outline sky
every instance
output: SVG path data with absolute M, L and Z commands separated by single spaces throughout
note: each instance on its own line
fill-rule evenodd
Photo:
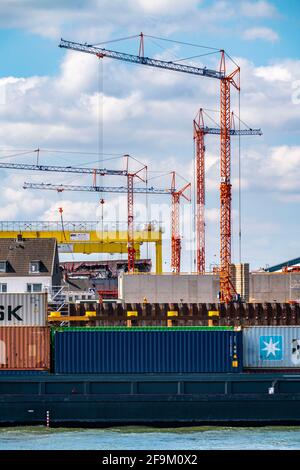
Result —
M 103 166 L 107 168 L 124 168 L 123 154 L 129 154 L 148 166 L 148 184 L 157 187 L 170 187 L 170 171 L 176 171 L 178 188 L 194 178 L 193 120 L 200 107 L 204 108 L 208 125 L 219 121 L 219 84 L 217 80 L 149 68 L 108 59 L 99 60 L 94 56 L 58 48 L 60 38 L 94 44 L 144 33 L 156 38 L 145 38 L 145 56 L 172 60 L 195 58 L 181 62 L 219 69 L 219 52 L 194 58 L 214 50 L 157 39 L 161 38 L 225 50 L 241 68 L 240 118 L 251 128 L 262 128 L 263 136 L 241 137 L 241 186 L 242 260 L 255 269 L 300 256 L 299 240 L 300 114 L 300 2 L 293 0 L 157 0 L 0 0 L 0 161 L 31 163 L 38 161 L 36 152 L 25 152 L 40 148 L 39 163 L 50 164 Z M 58 208 L 63 207 L 65 220 L 103 220 L 103 226 L 110 228 L 117 218 L 126 223 L 126 195 L 103 194 L 105 201 L 102 214 L 99 204 L 99 194 L 72 192 L 61 193 L 22 189 L 24 181 L 73 184 L 91 184 L 91 178 L 78 175 L 2 170 L 0 174 L 2 190 L 0 221 L 29 220 L 59 220 Z M 207 270 L 219 262 L 219 137 L 206 136 L 206 222 Z M 141 223 L 150 219 L 162 224 L 164 229 L 164 271 L 170 270 L 170 196 L 136 196 L 136 221 Z M 193 203 L 182 202 L 182 271 L 194 270 Z M 239 262 L 238 235 L 238 176 L 239 140 L 232 137 L 232 187 L 233 193 L 232 248 L 233 262 Z M 107 44 L 103 47 L 138 54 L 138 39 Z M 109 186 L 125 186 L 126 180 L 113 177 L 101 177 L 97 184 Z M 232 89 L 232 109 L 238 116 L 238 93 Z M 141 256 L 154 256 L 154 249 L 143 247 Z M 227 59 L 227 71 L 233 70 L 235 64 Z M 140 164 L 132 160 L 133 169 Z

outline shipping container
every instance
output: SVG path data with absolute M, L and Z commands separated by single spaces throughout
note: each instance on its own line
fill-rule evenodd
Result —
M 0 327 L 11 326 L 45 326 L 47 323 L 47 293 L 0 293 Z
M 164 326 L 136 326 L 130 327 L 117 325 L 117 326 L 75 326 L 65 327 L 52 327 L 51 329 L 54 334 L 57 331 L 132 331 L 170 331 L 170 329 L 173 331 L 234 331 L 237 327 L 229 326 L 174 326 L 170 327 Z
M 157 331 L 145 330 L 140 331 L 128 329 L 127 330 L 87 329 L 56 331 L 54 335 L 54 369 L 56 373 L 186 373 L 219 372 L 240 372 L 242 367 L 242 331 L 207 331 L 203 330 L 187 331 L 174 330 L 170 329 Z
M 256 326 L 243 329 L 244 368 L 300 368 L 300 327 L 294 326 Z
M 50 332 L 48 327 L 26 327 L 0 327 L 0 370 L 20 370 L 24 369 L 31 370 L 50 370 Z

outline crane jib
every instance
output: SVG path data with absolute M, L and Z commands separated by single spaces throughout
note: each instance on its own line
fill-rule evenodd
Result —
M 178 63 L 170 61 L 167 61 L 134 55 L 110 50 L 102 48 L 98 48 L 91 45 L 78 43 L 70 41 L 66 41 L 62 39 L 59 47 L 88 53 L 96 55 L 99 57 L 108 57 L 133 63 L 171 70 L 195 75 L 206 76 L 212 78 L 220 79 L 220 80 L 225 78 L 225 74 L 223 72 L 206 68 L 197 67 Z
M 96 169 L 85 167 L 74 167 L 70 166 L 68 167 L 45 165 L 32 165 L 28 164 L 8 163 L 0 163 L 0 168 L 12 169 L 19 170 L 39 171 L 58 172 L 70 173 L 91 174 L 98 174 L 103 176 L 106 175 L 112 175 L 127 176 L 127 170 L 114 170 L 102 169 L 96 168 Z
M 59 192 L 66 191 L 77 191 L 100 192 L 123 193 L 128 193 L 128 187 L 123 186 L 115 187 L 96 186 L 72 185 L 57 185 L 49 183 L 29 183 L 25 182 L 23 186 L 24 189 L 33 189 L 54 190 Z M 134 193 L 143 194 L 158 194 L 160 195 L 171 194 L 177 191 L 175 188 L 156 188 L 152 187 L 148 188 L 134 187 L 133 190 Z

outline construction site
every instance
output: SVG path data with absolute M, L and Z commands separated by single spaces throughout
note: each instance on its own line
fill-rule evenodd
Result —
M 45 190 L 60 193 L 67 191 L 97 193 L 100 209 L 104 204 L 104 193 L 126 194 L 128 207 L 121 207 L 122 214 L 126 214 L 126 224 L 117 219 L 112 226 L 103 228 L 100 220 L 64 220 L 64 209 L 60 206 L 57 221 L 0 221 L 0 240 L 9 239 L 25 246 L 27 240 L 56 239 L 58 257 L 72 254 L 72 261 L 59 260 L 60 282 L 29 288 L 48 292 L 49 319 L 53 324 L 126 325 L 254 325 L 259 324 L 286 325 L 299 324 L 300 282 L 300 257 L 252 272 L 245 253 L 245 261 L 241 258 L 240 219 L 238 228 L 239 246 L 239 263 L 232 263 L 232 212 L 231 137 L 262 136 L 262 129 L 246 126 L 233 111 L 231 105 L 231 92 L 240 93 L 240 67 L 222 50 L 218 50 L 220 66 L 216 69 L 145 57 L 145 35 L 141 33 L 133 38 L 138 39 L 138 54 L 134 55 L 84 43 L 61 40 L 59 47 L 75 52 L 94 55 L 96 60 L 105 61 L 110 59 L 148 67 L 173 72 L 193 75 L 219 82 L 219 122 L 212 127 L 207 124 L 208 113 L 201 107 L 195 118 L 191 117 L 194 146 L 194 182 L 182 181 L 174 169 L 170 169 L 167 184 L 152 187 L 148 179 L 148 166 L 124 152 L 121 169 L 73 165 L 50 165 L 42 162 L 43 149 L 33 149 L 26 154 L 37 159 L 35 163 L 0 162 L 0 170 L 47 173 L 53 175 L 75 174 L 92 178 L 89 185 L 75 184 L 24 182 L 24 190 Z M 205 181 L 206 161 L 206 135 L 215 135 L 220 141 L 219 168 L 220 253 L 218 262 L 214 266 L 208 265 L 206 257 L 206 185 Z M 147 220 L 142 224 L 135 220 L 135 194 L 164 196 L 169 208 L 171 224 L 169 246 L 171 263 L 167 267 L 163 250 L 163 229 L 160 222 Z M 190 272 L 182 272 L 182 205 L 192 203 L 195 237 Z M 1 283 L 3 292 L 18 292 L 16 284 L 8 288 L 3 278 L 16 276 L 7 269 L 8 261 L 2 253 Z M 142 246 L 153 246 L 151 257 L 141 256 Z M 113 259 L 93 259 L 94 254 L 113 255 Z M 116 182 L 112 187 L 104 184 L 106 176 L 114 178 Z M 89 260 L 82 259 L 81 255 L 89 255 Z

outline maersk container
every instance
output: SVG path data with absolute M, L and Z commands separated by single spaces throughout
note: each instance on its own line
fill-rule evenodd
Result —
M 244 368 L 300 368 L 300 326 L 257 326 L 244 328 L 243 333 Z
M 54 373 L 179 373 L 240 372 L 242 367 L 242 331 L 175 331 L 171 329 L 163 331 L 132 331 L 128 329 L 124 331 L 100 330 L 69 330 L 56 331 L 54 335 Z
M 47 293 L 0 293 L 0 327 L 9 326 L 45 326 L 47 323 Z
M 50 370 L 50 332 L 48 327 L 0 327 L 0 370 Z

